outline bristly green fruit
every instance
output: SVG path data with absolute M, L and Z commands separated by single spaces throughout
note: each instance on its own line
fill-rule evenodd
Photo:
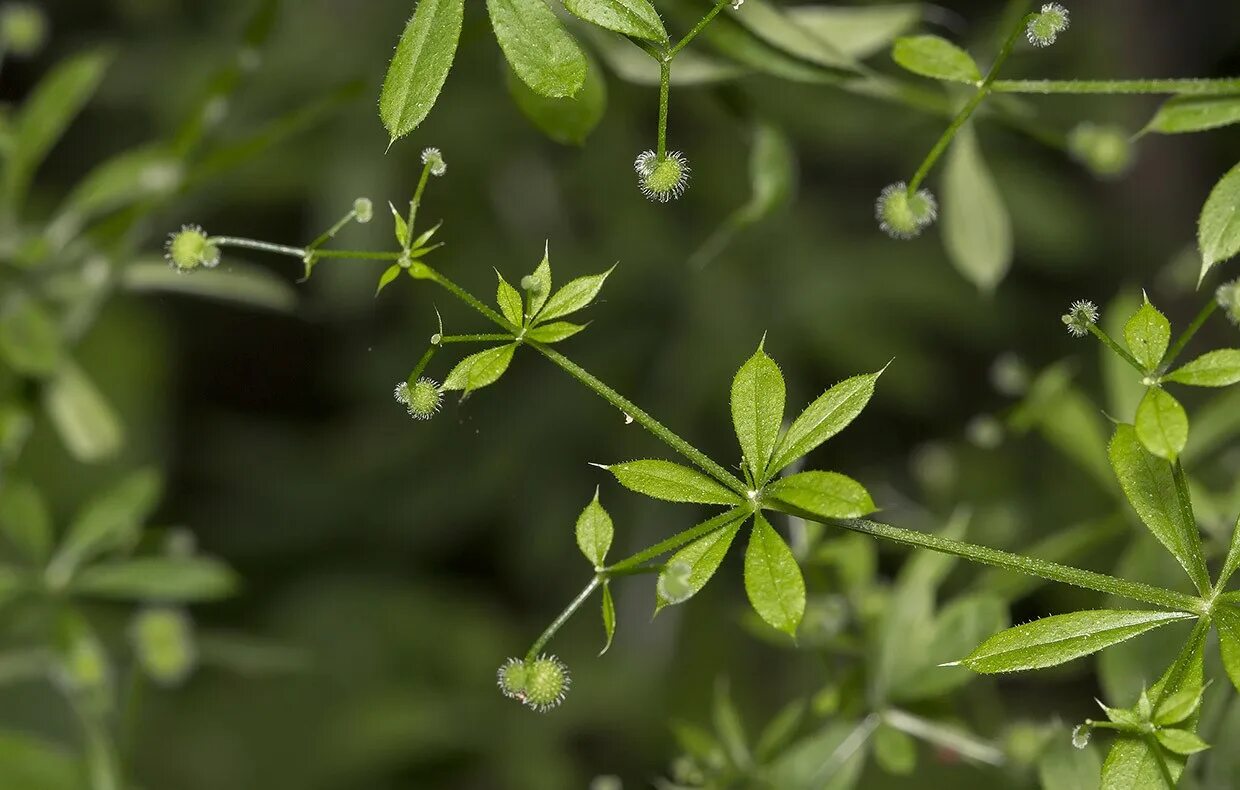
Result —
M 644 196 L 653 201 L 664 202 L 679 198 L 686 190 L 690 174 L 687 158 L 677 150 L 660 156 L 648 150 L 640 154 L 634 162 L 634 168 L 639 178 L 639 185 Z
M 1060 318 L 1071 335 L 1075 337 L 1083 337 L 1089 333 L 1089 327 L 1097 323 L 1099 316 L 1099 310 L 1093 302 L 1086 300 L 1078 300 L 1071 305 L 1068 312 Z
M 913 239 L 920 235 L 922 231 L 937 219 L 937 203 L 932 193 L 924 188 L 910 194 L 906 182 L 897 182 L 884 188 L 877 199 L 875 207 L 875 215 L 883 232 L 895 239 Z
M 401 405 L 405 406 L 410 416 L 419 420 L 428 420 L 438 413 L 442 403 L 443 395 L 443 389 L 433 380 L 424 377 L 418 379 L 411 384 L 407 381 L 403 381 L 397 384 L 394 391 L 394 397 Z
M 1039 47 L 1046 47 L 1054 44 L 1059 34 L 1065 31 L 1069 25 L 1069 13 L 1065 7 L 1057 3 L 1047 3 L 1042 6 L 1039 13 L 1032 14 L 1026 26 L 1026 35 L 1029 42 L 1033 45 Z
M 571 679 L 566 666 L 554 655 L 542 655 L 530 662 L 510 657 L 497 671 L 497 685 L 505 696 L 519 701 L 538 712 L 547 712 L 562 703 L 571 684 Z
M 1240 278 L 1220 285 L 1216 291 L 1216 301 L 1230 322 L 1240 328 Z
M 165 258 L 175 270 L 183 272 L 191 271 L 199 267 L 213 268 L 220 262 L 220 248 L 213 243 L 201 227 L 196 225 L 184 225 L 180 231 L 170 234 L 165 247 Z

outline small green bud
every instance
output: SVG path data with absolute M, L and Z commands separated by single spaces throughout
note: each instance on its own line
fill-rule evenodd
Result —
M 1089 333 L 1089 326 L 1095 324 L 1099 317 L 1099 310 L 1095 304 L 1087 300 L 1079 300 L 1071 304 L 1068 312 L 1061 317 L 1070 334 L 1075 337 L 1083 337 Z
M 554 656 L 543 655 L 530 662 L 511 657 L 497 670 L 497 685 L 504 696 L 520 701 L 537 712 L 546 712 L 558 706 L 564 699 L 571 683 L 571 678 L 565 665 Z
M 220 262 L 220 251 L 218 246 L 213 243 L 201 227 L 196 225 L 184 225 L 180 231 L 170 234 L 165 246 L 165 258 L 176 271 L 187 272 L 202 266 L 208 268 L 214 268 Z
M 353 209 L 357 222 L 361 224 L 368 224 L 373 218 L 373 204 L 370 199 L 363 197 L 359 197 L 354 202 Z
M 1032 14 L 1026 26 L 1026 34 L 1030 43 L 1037 47 L 1047 47 L 1055 42 L 1059 34 L 1065 31 L 1069 25 L 1069 13 L 1065 7 L 1057 3 L 1047 3 L 1042 6 L 1039 13 Z
M 394 391 L 394 397 L 398 403 L 405 406 L 410 416 L 419 420 L 429 420 L 438 412 L 442 404 L 443 391 L 439 384 L 431 379 L 423 377 L 418 379 L 411 384 L 407 381 L 403 381 L 397 384 Z
M 875 214 L 881 228 L 887 235 L 897 239 L 911 239 L 916 237 L 937 219 L 937 204 L 932 192 L 923 188 L 910 195 L 906 182 L 897 182 L 884 188 L 876 202 Z
M 690 175 L 690 169 L 686 157 L 677 150 L 660 156 L 649 150 L 638 155 L 634 163 L 634 169 L 639 177 L 639 185 L 644 196 L 652 201 L 665 202 L 679 198 L 686 190 Z
M 434 176 L 443 176 L 446 172 L 446 163 L 439 149 L 434 147 L 428 147 L 422 151 L 421 156 L 422 163 L 429 168 L 429 172 Z
M 0 7 L 0 47 L 8 50 L 18 57 L 29 57 L 43 48 L 47 38 L 47 20 L 40 7 L 27 3 L 7 3 Z
M 1079 724 L 1072 730 L 1071 741 L 1073 746 L 1078 749 L 1084 749 L 1089 745 L 1092 729 L 1088 724 Z
M 1216 291 L 1216 301 L 1223 310 L 1228 319 L 1236 326 L 1240 328 L 1240 278 L 1220 285 Z
M 139 613 L 132 622 L 130 629 L 130 639 L 139 663 L 148 676 L 162 686 L 175 686 L 183 682 L 197 664 L 197 652 L 190 620 L 182 611 L 170 608 L 151 608 Z
M 1067 142 L 1070 155 L 1101 178 L 1114 178 L 1126 172 L 1131 165 L 1134 158 L 1134 149 L 1129 135 L 1122 127 L 1084 122 L 1074 127 L 1069 133 Z

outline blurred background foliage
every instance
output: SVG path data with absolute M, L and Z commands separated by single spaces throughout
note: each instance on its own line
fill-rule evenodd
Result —
M 815 578 L 810 616 L 798 650 L 772 641 L 747 617 L 737 556 L 703 595 L 650 621 L 654 585 L 646 578 L 619 584 L 617 642 L 603 658 L 598 621 L 579 616 L 554 645 L 575 676 L 563 707 L 539 717 L 495 693 L 494 668 L 526 645 L 586 579 L 571 526 L 596 484 L 617 525 L 617 550 L 637 549 L 692 523 L 684 510 L 625 494 L 587 465 L 660 453 L 652 439 L 532 354 L 521 357 L 501 384 L 416 425 L 388 395 L 420 355 L 440 307 L 448 332 L 477 331 L 470 316 L 428 288 L 393 287 L 374 299 L 376 265 L 327 262 L 284 309 L 256 310 L 162 293 L 111 298 L 74 353 L 126 426 L 124 450 L 100 464 L 75 461 L 42 416 L 11 473 L 36 482 L 60 522 L 99 489 L 140 465 L 162 469 L 166 486 L 153 523 L 186 526 L 203 552 L 225 558 L 243 580 L 238 596 L 193 609 L 201 633 L 243 634 L 175 691 L 145 690 L 134 713 L 133 776 L 147 788 L 582 788 L 602 773 L 644 788 L 681 753 L 670 722 L 710 723 L 719 678 L 725 678 L 750 735 L 788 703 L 805 698 L 813 716 L 832 716 L 841 687 L 839 633 L 893 614 L 906 551 L 856 546 Z M 633 181 L 632 156 L 653 144 L 654 91 L 607 75 L 606 115 L 584 147 L 557 146 L 527 122 L 509 98 L 504 66 L 480 4 L 467 7 L 460 52 L 442 101 L 415 134 L 390 149 L 373 105 L 395 38 L 412 10 L 408 0 L 301 0 L 283 5 L 257 68 L 245 76 L 214 136 L 224 146 L 355 81 L 362 89 L 275 144 L 153 207 L 126 255 L 158 256 L 164 233 L 192 221 L 212 232 L 303 245 L 363 195 L 400 204 L 413 189 L 423 145 L 442 148 L 449 174 L 433 183 L 421 216 L 445 220 L 434 262 L 452 277 L 486 294 L 497 266 L 511 281 L 533 267 L 547 242 L 560 280 L 618 265 L 588 330 L 563 350 L 717 459 L 733 459 L 726 385 L 762 335 L 789 382 L 790 401 L 805 401 L 835 380 L 893 361 L 865 415 L 818 454 L 871 489 L 888 522 L 939 530 L 954 512 L 972 541 L 1019 548 L 1087 522 L 1074 563 L 1169 581 L 1117 505 L 1115 485 L 1076 438 L 1042 434 L 1035 404 L 1013 409 L 1020 361 L 1032 372 L 1065 360 L 1043 392 L 1077 401 L 1083 425 L 1130 408 L 1094 344 L 1072 343 L 1058 320 L 1068 301 L 1149 294 L 1181 327 L 1197 309 L 1194 221 L 1211 184 L 1236 161 L 1237 130 L 1142 140 L 1130 173 L 1101 182 L 1063 155 L 991 123 L 977 130 L 1013 218 L 1017 260 L 993 297 L 982 297 L 949 266 L 937 233 L 899 244 L 876 231 L 872 202 L 882 186 L 910 172 L 943 127 L 942 119 L 824 87 L 753 76 L 711 87 L 674 88 L 670 145 L 687 153 L 695 175 L 686 198 L 665 207 L 645 201 Z M 51 3 L 49 46 L 36 57 L 5 62 L 0 100 L 18 103 L 56 60 L 104 42 L 117 56 L 98 93 L 40 170 L 26 209 L 41 216 L 95 163 L 146 140 L 171 136 L 200 100 L 213 73 L 233 58 L 254 0 L 106 0 Z M 1034 785 L 1043 727 L 1061 748 L 1069 723 L 1094 714 L 1094 695 L 1131 695 L 1149 677 L 1123 648 L 1037 676 L 974 679 L 963 692 L 909 701 L 922 715 L 963 723 L 1006 754 L 1006 768 L 979 766 L 948 746 L 921 746 L 917 775 L 900 777 L 866 764 L 862 787 Z M 1222 76 L 1240 73 L 1240 11 L 1231 2 L 1102 0 L 1072 7 L 1073 27 L 1053 50 L 1014 56 L 1012 76 Z M 704 267 L 689 260 L 749 194 L 748 152 L 757 121 L 782 129 L 795 149 L 799 187 L 783 209 L 740 233 Z M 0 689 L 0 764 L 36 761 L 33 738 L 71 745 L 81 740 L 60 698 L 43 686 L 23 682 Z M 949 562 L 937 582 L 899 600 L 948 605 L 963 592 L 998 589 L 1013 622 L 1099 601 L 1096 595 L 1004 579 Z M 1141 128 L 1157 99 L 1060 97 L 1033 101 L 1042 118 L 1065 129 L 1084 119 Z M 987 52 L 999 21 L 995 3 L 956 2 L 922 9 L 927 28 Z M 1218 524 L 1232 518 L 1239 458 L 1224 427 L 1200 485 L 1219 492 Z M 290 284 L 302 274 L 294 262 L 254 260 L 229 250 L 218 272 L 254 262 Z M 389 246 L 389 230 L 382 221 L 344 231 L 349 247 Z M 1183 636 L 1169 628 L 1135 643 L 1148 656 Z M 1234 758 L 1211 775 L 1217 788 L 1240 783 Z M 1216 346 L 1236 331 L 1219 319 L 1204 330 Z M 852 599 L 846 573 L 876 564 Z M 868 626 L 853 652 L 879 649 Z M 55 756 L 48 754 L 43 787 L 55 787 Z

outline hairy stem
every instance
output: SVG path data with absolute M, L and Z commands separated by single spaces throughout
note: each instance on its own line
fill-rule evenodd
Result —
M 1193 320 L 1168 351 L 1159 367 L 1160 372 L 1167 372 L 1179 355 L 1199 330 L 1218 307 L 1216 299 L 1210 298 Z
M 275 254 L 283 255 L 296 258 L 300 260 L 305 258 L 307 252 L 305 248 L 295 247 L 246 238 L 223 236 L 209 237 L 209 242 L 219 247 L 227 247 L 242 248 Z
M 660 85 L 656 156 L 657 160 L 661 160 L 666 154 L 666 143 L 670 90 L 670 79 L 671 59 L 660 60 Z
M 1005 93 L 1058 94 L 1165 94 L 1199 96 L 1223 96 L 1240 94 L 1240 78 L 1221 78 L 1217 79 L 1190 78 L 1186 79 L 1108 80 L 996 80 L 991 87 L 994 92 Z
M 1022 16 L 1005 40 L 990 69 L 972 97 L 958 113 L 927 155 L 909 183 L 908 191 L 910 195 L 915 192 L 962 127 L 989 93 L 1001 67 L 1010 55 L 1024 28 L 1027 16 Z
M 467 343 L 490 342 L 513 342 L 513 335 L 496 333 L 494 334 L 478 334 L 444 335 L 439 338 L 439 343 Z
M 596 575 L 541 634 L 530 648 L 525 657 L 527 662 L 535 659 L 541 651 L 560 629 L 585 602 L 601 583 L 601 577 Z
M 306 247 L 306 251 L 313 251 L 334 238 L 341 229 L 354 220 L 357 216 L 356 210 L 350 210 L 346 215 L 339 220 L 327 230 L 313 241 Z
M 734 508 L 668 538 L 663 541 L 626 558 L 604 569 L 607 575 L 624 575 L 653 559 L 674 550 L 714 531 L 731 525 L 737 521 L 749 517 L 749 512 L 740 508 Z
M 704 15 L 687 34 L 668 50 L 664 58 L 665 62 L 670 63 L 678 53 L 703 31 L 706 26 L 733 0 L 718 0 L 711 10 Z
M 1127 350 L 1122 347 L 1102 329 L 1095 324 L 1089 323 L 1087 327 L 1089 331 L 1093 335 L 1112 351 L 1131 366 L 1144 377 L 1149 373 Z

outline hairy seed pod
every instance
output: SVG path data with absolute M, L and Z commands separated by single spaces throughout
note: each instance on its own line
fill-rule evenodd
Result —
M 911 239 L 916 237 L 937 219 L 937 203 L 932 193 L 925 188 L 919 189 L 916 193 L 910 194 L 906 183 L 898 182 L 885 187 L 875 203 L 875 215 L 883 232 L 895 239 Z
M 368 224 L 373 218 L 373 204 L 370 199 L 363 197 L 359 197 L 354 202 L 353 209 L 357 222 L 361 224 Z
M 440 385 L 432 379 L 424 377 L 418 379 L 411 384 L 406 381 L 399 382 L 395 387 L 393 395 L 396 401 L 405 407 L 411 417 L 421 420 L 428 420 L 438 413 L 442 404 L 443 396 L 443 391 Z
M 1240 328 L 1240 278 L 1220 285 L 1216 291 L 1216 301 L 1223 310 L 1228 319 L 1236 326 Z
M 674 151 L 661 156 L 648 149 L 637 156 L 634 163 L 634 169 L 638 176 L 640 189 L 645 197 L 655 202 L 666 202 L 679 198 L 686 190 L 690 175 L 690 168 L 686 157 L 680 151 Z
M 1026 26 L 1026 35 L 1030 43 L 1038 47 L 1046 47 L 1054 44 L 1059 34 L 1065 31 L 1069 25 L 1069 12 L 1063 5 L 1051 2 L 1043 5 L 1039 11 L 1031 16 Z
M 213 268 L 220 262 L 220 248 L 213 243 L 201 227 L 196 225 L 184 225 L 180 231 L 170 234 L 165 245 L 165 258 L 174 269 L 181 272 L 188 272 L 200 267 Z
M 1097 322 L 1100 314 L 1098 308 L 1093 302 L 1086 300 L 1079 300 L 1072 303 L 1068 312 L 1063 315 L 1061 319 L 1070 334 L 1075 337 L 1083 337 L 1089 333 L 1089 327 Z
M 429 167 L 429 172 L 434 176 L 443 176 L 446 172 L 446 163 L 439 149 L 434 147 L 428 147 L 423 150 L 421 154 L 421 160 L 423 164 Z
M 516 699 L 522 702 L 526 701 L 525 695 L 527 684 L 527 670 L 525 662 L 515 657 L 506 660 L 497 671 L 497 684 L 502 694 L 511 699 Z
M 525 683 L 525 702 L 530 708 L 539 712 L 549 711 L 562 703 L 571 684 L 571 679 L 566 666 L 555 655 L 544 655 L 526 664 Z

